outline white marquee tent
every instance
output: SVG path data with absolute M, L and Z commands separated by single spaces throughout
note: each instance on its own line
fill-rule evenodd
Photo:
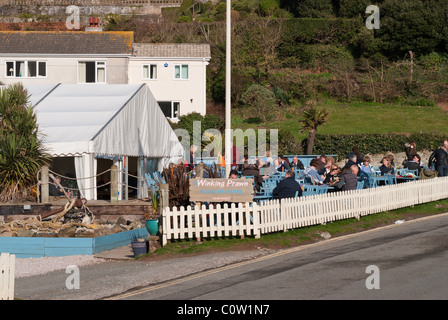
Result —
M 56 85 L 44 85 L 26 86 L 31 102 L 35 109 L 40 132 L 44 135 L 44 144 L 49 153 L 54 157 L 74 157 L 76 177 L 82 196 L 89 200 L 96 199 L 96 178 L 87 179 L 96 175 L 96 162 L 98 157 L 107 156 L 122 159 L 122 157 L 138 157 L 146 159 L 158 159 L 158 171 L 172 162 L 176 162 L 183 158 L 183 148 L 147 85 L 113 84 L 58 84 Z

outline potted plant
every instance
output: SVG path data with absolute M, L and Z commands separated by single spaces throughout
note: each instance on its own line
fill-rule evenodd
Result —
M 159 227 L 159 222 L 157 217 L 157 213 L 159 201 L 159 193 L 154 187 L 152 190 L 152 195 L 151 199 L 152 203 L 152 213 L 146 213 L 145 216 L 146 224 L 146 228 L 148 231 L 150 235 L 157 235 Z

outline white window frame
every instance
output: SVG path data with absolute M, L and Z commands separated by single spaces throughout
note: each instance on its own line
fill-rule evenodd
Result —
M 174 80 L 189 80 L 190 76 L 189 64 L 175 64 L 174 67 Z M 183 67 L 186 66 L 187 68 L 187 77 L 185 78 L 183 78 L 182 73 L 182 67 Z M 179 77 L 176 77 L 176 68 L 179 68 Z
M 158 103 L 162 102 L 167 103 L 171 103 L 171 116 L 165 116 L 169 119 L 174 120 L 178 120 L 180 115 L 181 103 L 181 102 L 177 100 L 175 101 L 169 101 L 163 100 L 159 101 L 158 102 Z M 174 112 L 174 106 L 176 103 L 178 104 L 177 114 L 175 117 Z
M 106 84 L 107 82 L 107 64 L 105 60 L 93 60 L 95 61 L 89 60 L 79 60 L 77 61 L 78 79 L 78 83 L 81 84 Z M 87 63 L 89 62 L 94 62 L 95 64 L 95 82 L 88 82 L 87 83 L 86 78 L 84 82 L 80 82 L 79 76 L 79 72 L 80 64 L 83 63 Z M 104 68 L 104 82 L 98 82 L 98 71 L 100 68 Z
M 31 79 L 40 78 L 47 78 L 48 71 L 47 68 L 47 61 L 41 60 L 6 60 L 5 63 L 5 70 L 6 72 L 5 77 L 8 78 L 27 78 Z M 35 62 L 36 64 L 36 76 L 30 76 L 29 74 L 29 70 L 28 63 L 30 62 Z M 17 76 L 15 75 L 17 68 L 17 64 L 18 62 L 23 62 L 24 64 L 23 76 Z M 39 70 L 41 62 L 42 63 L 44 63 L 45 67 L 45 76 L 41 76 Z M 13 75 L 8 74 L 10 73 L 10 72 L 7 67 L 8 63 L 13 63 Z
M 156 64 L 143 64 L 142 67 L 142 79 L 145 80 L 157 80 L 158 78 L 158 65 Z M 151 70 L 153 66 L 155 69 L 155 76 L 151 77 Z M 145 77 L 145 67 L 149 68 L 148 69 L 148 77 Z

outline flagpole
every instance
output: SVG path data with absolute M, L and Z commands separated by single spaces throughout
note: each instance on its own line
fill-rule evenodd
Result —
M 225 166 L 226 178 L 228 178 L 230 173 L 231 167 L 232 158 L 231 147 L 231 0 L 226 0 L 226 74 L 225 97 Z

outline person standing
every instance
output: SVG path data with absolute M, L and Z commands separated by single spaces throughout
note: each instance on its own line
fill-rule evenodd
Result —
M 438 173 L 438 177 L 448 176 L 448 155 L 447 151 L 448 145 L 448 140 L 445 140 L 441 146 L 432 153 L 430 157 L 428 163 L 428 167 L 432 167 L 433 164 L 435 168 Z

